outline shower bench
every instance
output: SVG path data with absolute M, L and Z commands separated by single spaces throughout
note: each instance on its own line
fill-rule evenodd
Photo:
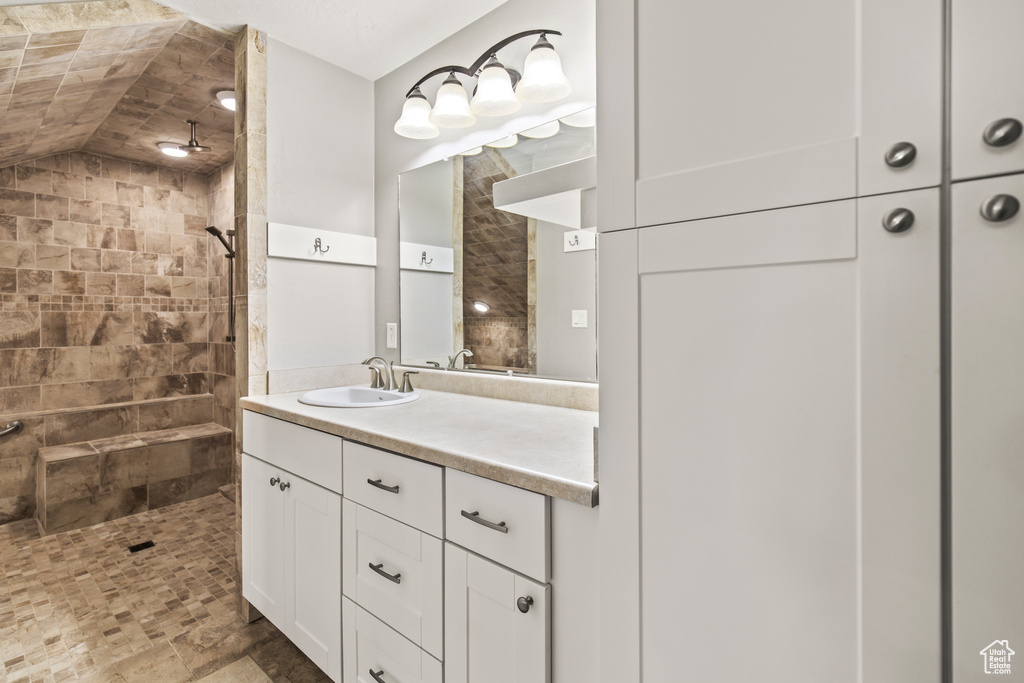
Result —
M 36 516 L 43 535 L 76 529 L 216 493 L 220 487 L 229 482 L 233 452 L 231 430 L 215 423 L 197 425 L 137 433 L 64 445 L 40 448 L 36 462 Z

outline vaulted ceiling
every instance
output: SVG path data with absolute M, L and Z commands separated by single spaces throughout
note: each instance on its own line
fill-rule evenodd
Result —
M 233 35 L 192 22 L 179 13 L 147 0 L 104 0 L 95 2 L 0 7 L 0 167 L 65 151 L 83 150 L 207 174 L 233 158 L 233 113 L 217 104 L 216 91 L 234 89 Z M 188 142 L 187 118 L 199 121 L 198 140 L 213 150 L 175 160 L 162 154 L 155 145 L 162 141 Z

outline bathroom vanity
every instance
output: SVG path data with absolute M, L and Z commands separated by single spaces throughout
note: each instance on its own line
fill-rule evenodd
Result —
M 598 680 L 598 526 L 593 440 L 598 413 L 420 389 L 420 400 L 401 405 L 344 410 L 299 404 L 297 393 L 244 399 L 242 481 L 243 595 L 335 681 L 374 683 L 485 683 Z

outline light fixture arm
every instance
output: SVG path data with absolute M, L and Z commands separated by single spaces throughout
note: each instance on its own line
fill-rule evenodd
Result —
M 535 29 L 518 33 L 508 37 L 487 49 L 469 68 L 453 65 L 438 68 L 430 72 L 418 80 L 409 90 L 406 95 L 406 99 L 420 86 L 428 80 L 438 75 L 454 72 L 471 77 L 475 77 L 489 58 L 503 48 L 520 39 L 528 36 L 545 34 L 562 36 L 560 31 L 549 29 Z

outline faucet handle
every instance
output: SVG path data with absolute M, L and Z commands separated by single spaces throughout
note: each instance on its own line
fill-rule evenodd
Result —
M 403 379 L 401 387 L 399 390 L 399 393 L 411 393 L 414 389 L 411 382 L 409 375 L 419 374 L 419 371 L 405 371 L 403 374 Z
M 373 366 L 370 367 L 371 375 L 371 388 L 378 389 L 384 388 L 384 383 L 382 379 L 381 373 L 379 369 Z

